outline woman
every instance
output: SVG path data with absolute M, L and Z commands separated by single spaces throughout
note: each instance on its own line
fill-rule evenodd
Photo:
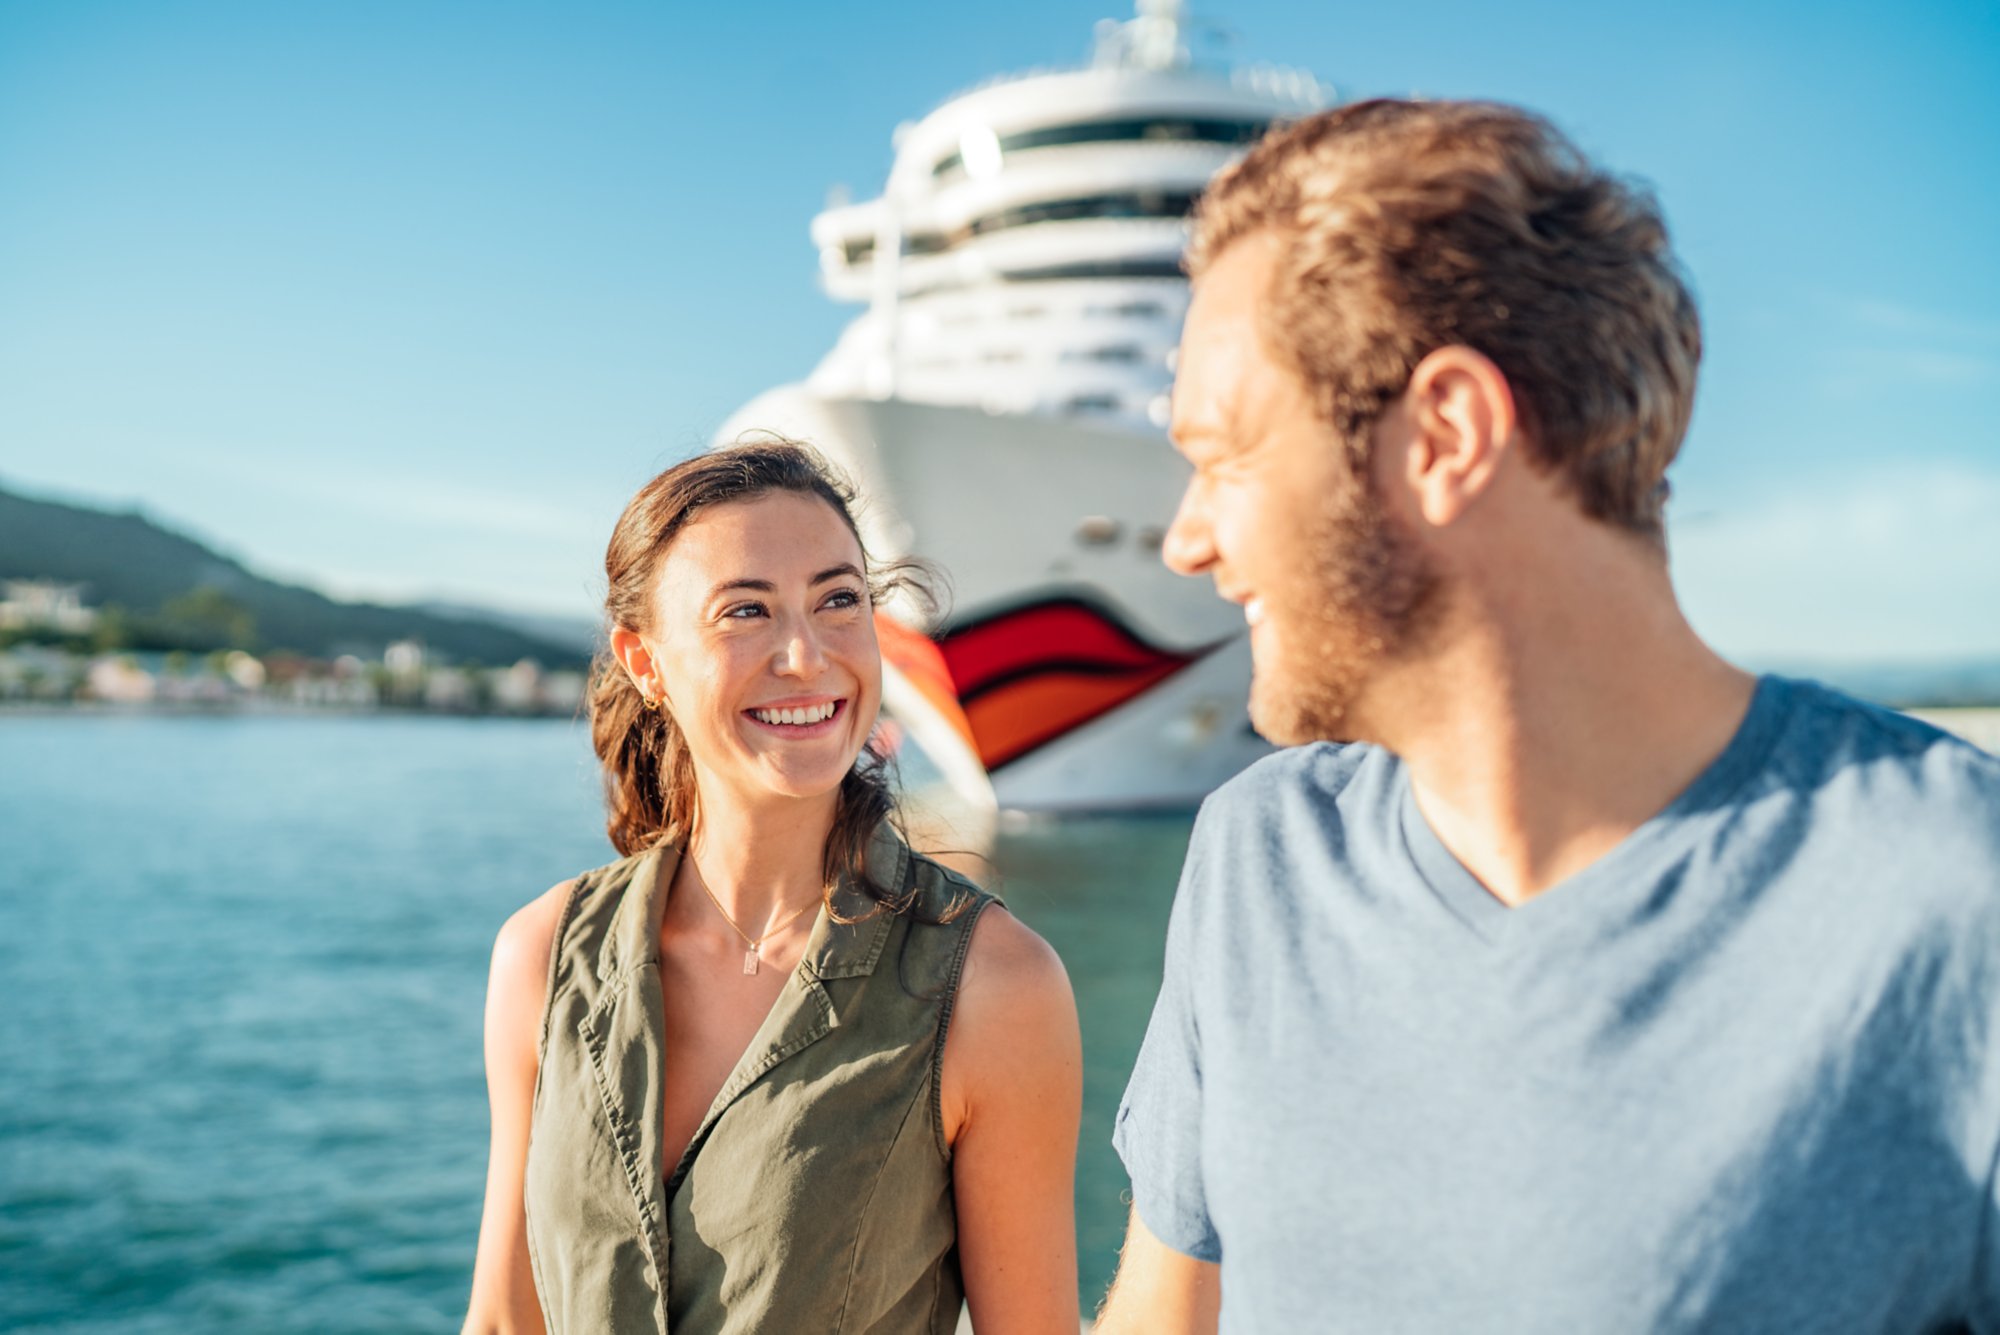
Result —
M 886 821 L 891 802 L 880 769 L 863 753 L 881 695 L 872 605 L 884 588 L 868 564 L 845 492 L 806 449 L 779 441 L 707 453 L 660 474 L 630 502 L 607 548 L 609 646 L 595 667 L 590 708 L 594 744 L 606 771 L 611 839 L 624 859 L 555 887 L 508 920 L 495 943 L 485 1026 L 493 1143 L 467 1331 L 951 1332 L 964 1295 L 980 1334 L 1078 1330 L 1072 1187 L 1081 1084 L 1079 1037 L 1067 978 L 1051 949 L 972 884 L 908 849 Z

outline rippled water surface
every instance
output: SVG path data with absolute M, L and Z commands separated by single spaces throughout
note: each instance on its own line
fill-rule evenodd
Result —
M 0 1330 L 98 1332 L 455 1331 L 463 1312 L 483 1185 L 486 1127 L 479 1027 L 491 936 L 511 909 L 551 884 L 608 858 L 588 741 L 577 724 L 398 717 L 196 718 L 85 715 L 0 718 L 0 1299 Z M 1188 827 L 1184 817 L 1055 822 L 1003 833 L 995 858 L 1009 903 L 1065 957 L 1085 1028 L 1087 1087 L 1078 1211 L 1087 1307 L 1109 1275 L 1123 1224 L 1125 1177 L 1108 1145 L 1110 1122 L 1157 987 L 1161 934 Z

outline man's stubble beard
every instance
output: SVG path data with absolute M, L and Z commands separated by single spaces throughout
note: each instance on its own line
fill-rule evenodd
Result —
M 1437 575 L 1414 538 L 1385 508 L 1364 473 L 1332 501 L 1310 541 L 1309 566 L 1299 585 L 1306 602 L 1277 608 L 1282 636 L 1274 664 L 1255 666 L 1250 703 L 1251 723 L 1262 736 L 1278 745 L 1355 740 L 1353 705 L 1381 665 L 1410 650 L 1420 639 L 1436 607 Z

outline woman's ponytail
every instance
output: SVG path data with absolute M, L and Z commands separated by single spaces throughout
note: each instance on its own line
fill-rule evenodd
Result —
M 621 855 L 632 855 L 665 840 L 684 840 L 690 811 L 675 814 L 673 805 L 691 806 L 689 785 L 672 783 L 676 771 L 687 767 L 686 747 L 670 715 L 661 704 L 649 706 L 630 676 L 607 650 L 600 650 L 593 664 L 588 702 L 593 747 L 603 767 L 609 839 Z M 678 790 L 684 799 L 680 804 L 668 801 Z

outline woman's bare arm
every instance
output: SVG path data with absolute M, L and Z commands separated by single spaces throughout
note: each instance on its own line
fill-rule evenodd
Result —
M 544 1335 L 545 1329 L 527 1252 L 523 1184 L 537 1062 L 537 1033 L 545 1003 L 549 962 L 557 919 L 570 886 L 558 885 L 517 912 L 500 928 L 493 950 L 485 1012 L 484 1047 L 491 1120 L 489 1172 L 464 1335 Z
M 1074 1172 L 1082 1086 L 1080 1039 L 1074 1002 L 1066 972 L 1051 947 L 1011 915 L 996 909 L 981 914 L 970 946 L 945 1045 L 942 1085 L 944 1128 L 952 1149 L 960 1261 L 973 1322 L 980 1335 L 1073 1335 L 1079 1328 L 1074 1211 Z

